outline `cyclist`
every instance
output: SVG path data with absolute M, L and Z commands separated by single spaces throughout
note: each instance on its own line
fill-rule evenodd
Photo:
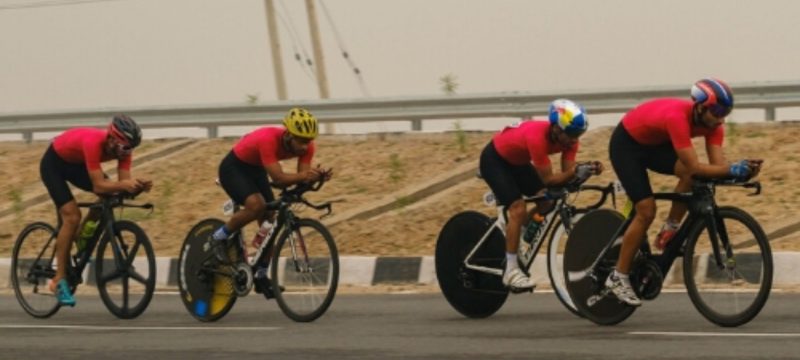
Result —
M 505 128 L 494 136 L 482 152 L 480 159 L 480 173 L 495 195 L 498 205 L 503 207 L 503 215 L 507 217 L 506 234 L 506 264 L 502 282 L 514 292 L 519 292 L 532 289 L 536 286 L 532 281 L 518 266 L 517 257 L 521 228 L 528 223 L 526 207 L 523 195 L 532 196 L 543 191 L 545 187 L 565 185 L 576 177 L 576 171 L 585 179 L 592 172 L 599 174 L 604 167 L 598 162 L 576 166 L 575 158 L 579 145 L 579 138 L 588 128 L 587 116 L 583 108 L 570 100 L 559 99 L 552 102 L 549 107 L 549 121 L 523 121 Z M 554 173 L 548 155 L 561 152 L 561 173 Z M 552 205 L 552 201 L 542 201 L 536 204 L 534 211 L 545 213 Z
M 717 79 L 709 78 L 697 81 L 691 88 L 691 100 L 663 98 L 646 101 L 626 114 L 614 131 L 610 139 L 609 151 L 612 165 L 636 211 L 634 218 L 623 236 L 623 242 L 616 268 L 609 276 L 605 283 L 618 299 L 632 306 L 638 306 L 642 303 L 630 286 L 628 275 L 632 261 L 656 213 L 656 205 L 648 178 L 647 169 L 663 174 L 679 177 L 675 192 L 685 192 L 691 189 L 693 175 L 714 178 L 731 176 L 743 181 L 758 174 L 762 160 L 743 160 L 730 164 L 726 162 L 722 149 L 725 117 L 732 111 L 734 104 L 733 93 L 727 84 Z M 666 223 L 657 237 L 656 247 L 663 248 L 675 232 L 687 210 L 685 204 L 674 201 Z M 704 136 L 709 164 L 700 163 L 690 138 Z
M 266 211 L 266 203 L 276 199 L 270 187 L 270 182 L 283 186 L 306 182 L 314 182 L 324 176 L 328 179 L 332 174 L 331 169 L 311 168 L 311 162 L 316 149 L 314 141 L 318 134 L 318 121 L 310 112 L 301 108 L 291 108 L 283 120 L 284 127 L 262 127 L 243 136 L 221 162 L 218 177 L 221 185 L 229 197 L 244 208 L 237 212 L 222 226 L 215 231 L 209 239 L 218 261 L 225 264 L 229 261 L 224 244 L 226 239 L 250 222 L 257 220 L 261 223 L 267 220 L 274 221 L 274 211 Z M 270 285 L 265 276 L 265 265 L 256 275 L 260 280 L 256 282 L 256 291 L 269 293 Z M 279 161 L 298 157 L 296 173 L 285 173 Z
M 71 244 L 77 236 L 82 215 L 69 187 L 68 182 L 87 192 L 102 193 L 127 192 L 133 194 L 150 190 L 153 182 L 140 178 L 133 179 L 131 173 L 132 151 L 141 143 L 142 133 L 140 128 L 129 115 L 115 115 L 106 130 L 93 128 L 76 128 L 68 130 L 54 138 L 40 162 L 40 176 L 56 206 L 61 223 L 56 242 L 56 257 L 59 264 L 69 264 Z M 59 265 L 56 270 L 56 274 L 49 286 L 61 304 L 74 306 L 75 301 L 66 277 L 66 266 Z M 102 171 L 100 163 L 117 159 L 118 181 L 113 181 Z M 100 215 L 98 211 L 90 211 L 81 228 L 89 221 L 97 221 Z

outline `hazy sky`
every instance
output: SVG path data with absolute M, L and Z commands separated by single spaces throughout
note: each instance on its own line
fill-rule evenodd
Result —
M 449 72 L 457 76 L 460 93 L 615 88 L 633 86 L 690 84 L 698 78 L 711 75 L 733 82 L 800 80 L 800 39 L 798 25 L 800 1 L 686 0 L 653 1 L 631 0 L 517 0 L 324 0 L 351 55 L 361 69 L 372 97 L 441 94 L 438 79 Z M 2 9 L 7 6 L 59 0 L 0 0 L 0 113 L 156 105 L 244 103 L 247 94 L 258 94 L 263 102 L 276 100 L 263 0 L 119 0 L 66 6 L 20 9 Z M 328 22 L 318 6 L 332 98 L 354 98 L 363 96 L 350 69 L 342 58 Z M 293 42 L 287 27 L 280 25 L 282 47 L 290 99 L 317 98 L 317 88 L 293 58 Z M 303 47 L 311 51 L 303 0 L 274 0 L 280 14 L 294 24 Z

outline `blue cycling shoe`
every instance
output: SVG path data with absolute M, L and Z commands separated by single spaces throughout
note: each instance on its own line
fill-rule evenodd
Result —
M 56 285 L 55 295 L 58 301 L 61 305 L 65 305 L 69 306 L 74 307 L 76 302 L 72 294 L 68 283 L 66 279 L 61 279 Z

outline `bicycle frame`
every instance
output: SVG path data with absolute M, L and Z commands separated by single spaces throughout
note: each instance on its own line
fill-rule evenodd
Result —
M 644 257 L 655 261 L 663 274 L 667 274 L 677 257 L 683 256 L 683 251 L 689 230 L 698 222 L 704 221 L 708 224 L 710 241 L 714 260 L 720 269 L 724 268 L 720 250 L 722 246 L 729 258 L 732 254 L 728 234 L 718 216 L 718 209 L 714 195 L 716 186 L 738 186 L 757 189 L 751 196 L 760 194 L 761 186 L 759 182 L 737 183 L 738 182 L 701 179 L 696 179 L 691 192 L 682 193 L 666 192 L 653 194 L 654 200 L 665 200 L 681 202 L 687 204 L 689 212 L 676 233 L 660 255 L 652 254 L 649 243 L 643 240 L 640 246 L 640 250 Z M 594 276 L 594 271 L 607 252 L 616 245 L 621 243 L 622 237 L 637 213 L 628 199 L 628 204 L 631 208 L 628 214 L 623 214 L 626 218 L 619 228 L 591 265 L 582 271 L 568 272 L 569 281 L 579 281 L 587 276 Z
M 328 216 L 331 212 L 331 208 L 332 202 L 328 202 L 318 205 L 312 204 L 303 198 L 302 194 L 307 191 L 317 191 L 325 182 L 318 182 L 316 186 L 307 185 L 298 187 L 290 191 L 283 191 L 277 199 L 266 204 L 266 211 L 277 211 L 277 218 L 274 228 L 270 237 L 261 243 L 253 256 L 249 259 L 246 251 L 247 247 L 241 228 L 238 232 L 239 248 L 242 257 L 250 267 L 254 267 L 258 264 L 269 260 L 270 253 L 264 250 L 271 248 L 277 240 L 279 235 L 285 231 L 290 231 L 296 229 L 297 219 L 294 213 L 290 208 L 294 203 L 301 203 L 314 209 L 321 210 L 327 210 L 323 217 Z M 306 261 L 308 261 L 307 254 L 303 240 L 301 235 L 299 244 Z M 296 259 L 295 246 L 295 239 L 290 237 L 293 255 Z M 234 213 L 240 210 L 241 205 L 234 203 L 233 208 Z
M 529 270 L 547 236 L 555 231 L 555 219 L 558 215 L 567 232 L 571 231 L 571 219 L 577 208 L 568 202 L 569 189 L 555 188 L 548 191 L 551 195 L 540 195 L 525 199 L 526 203 L 555 198 L 552 210 L 546 214 L 542 224 L 544 230 L 537 233 L 528 246 L 524 240 L 520 239 L 520 245 L 518 249 L 518 256 L 525 269 Z M 499 276 L 503 275 L 504 269 L 475 265 L 470 263 L 474 255 L 495 229 L 500 230 L 505 240 L 506 232 L 505 212 L 503 207 L 498 207 L 498 217 L 469 253 L 464 260 L 464 266 L 469 269 Z M 580 186 L 578 191 L 589 190 L 601 191 L 602 197 L 598 202 L 584 209 L 598 209 L 606 200 L 609 194 L 613 197 L 611 202 L 616 203 L 616 197 L 614 191 L 614 184 L 611 183 L 604 187 L 591 185 Z

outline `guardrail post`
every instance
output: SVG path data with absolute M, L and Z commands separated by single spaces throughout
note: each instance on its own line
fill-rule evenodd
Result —
M 33 132 L 31 131 L 24 131 L 22 134 L 24 141 L 29 144 L 32 142 L 33 136 Z
M 775 121 L 775 116 L 776 111 L 775 107 L 766 107 L 765 110 L 765 120 L 768 121 Z
M 422 129 L 422 119 L 412 119 L 411 122 L 412 127 L 412 131 L 421 131 Z
M 207 129 L 207 134 L 208 138 L 217 138 L 218 136 L 218 127 L 216 126 L 208 126 Z

